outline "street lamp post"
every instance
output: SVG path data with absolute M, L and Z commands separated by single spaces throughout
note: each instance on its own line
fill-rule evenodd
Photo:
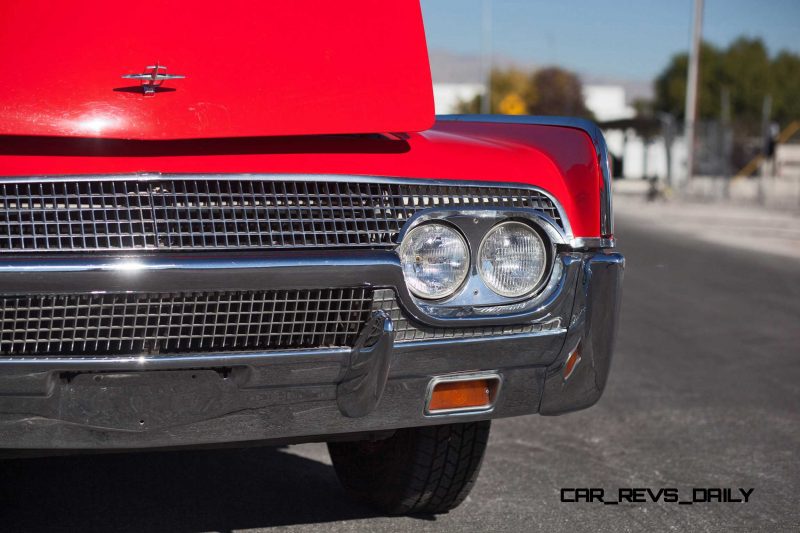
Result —
M 694 167 L 694 153 L 695 123 L 697 108 L 697 101 L 699 70 L 699 62 L 702 27 L 703 10 L 704 0 L 694 0 L 693 30 L 688 69 L 688 74 L 685 109 L 685 132 L 684 136 L 687 148 L 687 178 L 691 179 Z
M 481 74 L 485 87 L 484 95 L 481 101 L 481 107 L 480 111 L 483 115 L 491 113 L 491 84 L 492 62 L 492 17 L 491 0 L 483 0 L 482 11 L 482 49 Z

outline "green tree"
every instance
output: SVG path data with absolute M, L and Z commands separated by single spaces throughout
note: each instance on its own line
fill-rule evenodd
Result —
M 722 83 L 729 87 L 732 115 L 735 121 L 760 128 L 763 104 L 765 96 L 772 93 L 774 89 L 771 82 L 771 63 L 766 48 L 760 39 L 739 38 L 722 54 Z M 719 116 L 718 107 L 715 115 Z
M 666 69 L 655 79 L 655 109 L 669 113 L 682 120 L 684 116 L 687 80 L 688 57 L 686 53 L 674 55 Z M 726 79 L 723 69 L 721 55 L 715 47 L 707 43 L 703 43 L 701 47 L 701 57 L 699 77 L 700 81 L 698 95 L 698 116 L 705 118 L 719 115 L 721 89 L 721 85 Z
M 698 96 L 698 118 L 703 119 L 718 119 L 721 114 L 721 97 L 724 88 L 729 93 L 732 118 L 739 128 L 750 134 L 757 134 L 760 130 L 763 103 L 766 95 L 773 97 L 772 118 L 783 124 L 800 117 L 800 56 L 784 51 L 771 60 L 767 49 L 761 39 L 741 37 L 732 43 L 727 49 L 722 50 L 704 42 L 701 48 Z M 655 81 L 655 109 L 672 114 L 680 119 L 684 119 L 684 113 L 688 59 L 686 54 L 676 54 Z
M 529 106 L 529 113 L 539 115 L 562 115 L 592 118 L 592 114 L 585 105 L 583 97 L 582 86 L 579 78 L 573 73 L 557 67 L 551 67 L 536 71 L 531 80 L 537 97 Z
M 791 120 L 800 119 L 800 56 L 783 51 L 772 61 L 771 76 L 773 93 L 773 116 L 784 124 Z

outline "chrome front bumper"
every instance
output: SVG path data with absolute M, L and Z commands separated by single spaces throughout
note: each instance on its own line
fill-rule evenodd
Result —
M 224 289 L 305 288 L 363 285 L 394 290 L 408 322 L 431 328 L 502 326 L 506 324 L 551 324 L 546 328 L 521 333 L 443 338 L 405 336 L 403 342 L 396 342 L 396 316 L 377 308 L 353 349 L 206 355 L 99 358 L 0 358 L 0 447 L 19 449 L 120 449 L 212 444 L 233 442 L 325 440 L 340 435 L 381 432 L 398 428 L 540 413 L 555 414 L 588 407 L 601 396 L 608 375 L 618 315 L 624 260 L 620 254 L 590 251 L 562 253 L 563 279 L 552 295 L 538 307 L 519 316 L 479 321 L 421 316 L 405 288 L 396 255 L 390 252 L 366 251 L 346 254 L 272 254 L 268 263 L 251 254 L 225 254 L 197 261 L 184 256 L 120 259 L 57 259 L 46 261 L 22 258 L 0 264 L 0 293 L 114 291 L 158 291 Z M 430 416 L 425 414 L 425 394 L 432 379 L 447 375 L 485 371 L 499 374 L 502 383 L 491 411 Z M 562 371 L 566 359 L 579 345 L 583 356 L 567 380 Z

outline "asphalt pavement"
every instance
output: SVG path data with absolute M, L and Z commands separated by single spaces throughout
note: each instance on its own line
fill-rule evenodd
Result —
M 800 261 L 782 254 L 738 249 L 643 223 L 641 217 L 617 216 L 619 244 L 627 259 L 621 328 L 611 377 L 603 399 L 589 410 L 553 418 L 534 416 L 495 421 L 480 479 L 468 500 L 452 513 L 436 517 L 386 518 L 348 500 L 338 484 L 323 445 L 315 444 L 289 447 L 9 460 L 0 463 L 0 531 L 216 531 L 286 529 L 292 531 L 706 531 L 800 531 L 800 463 Z M 622 503 L 618 505 L 560 502 L 561 488 L 603 488 L 606 495 L 618 495 L 618 489 L 678 488 L 682 500 L 691 500 L 697 488 L 753 489 L 748 503 Z

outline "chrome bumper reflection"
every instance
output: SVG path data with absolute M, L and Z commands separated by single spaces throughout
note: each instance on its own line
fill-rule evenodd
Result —
M 524 327 L 540 324 L 541 329 L 444 338 L 427 338 L 436 327 L 409 321 L 423 333 L 406 333 L 405 342 L 395 342 L 399 330 L 390 313 L 376 312 L 354 349 L 308 350 L 281 352 L 105 358 L 7 359 L 0 364 L 0 448 L 70 448 L 93 449 L 178 446 L 259 440 L 324 440 L 334 434 L 365 433 L 446 422 L 449 415 L 464 421 L 537 413 L 551 414 L 586 407 L 598 399 L 606 380 L 612 352 L 624 260 L 619 254 L 569 253 L 565 288 Z M 433 419 L 424 415 L 425 394 L 431 378 L 469 372 L 496 372 L 504 382 L 491 412 L 447 415 Z M 225 275 L 232 284 L 276 284 L 280 279 L 243 266 L 241 276 Z M 566 381 L 560 373 L 566 357 L 578 341 L 588 347 L 583 361 Z M 330 277 L 308 276 L 307 280 L 341 281 L 350 274 L 333 269 Z M 163 283 L 146 273 L 135 284 Z M 213 270 L 199 270 L 202 278 L 219 280 Z M 302 283 L 305 273 L 301 267 L 291 279 Z M 543 327 L 557 320 L 561 326 L 550 329 Z M 354 266 L 360 276 L 370 271 Z M 188 276 L 183 283 L 197 282 Z

